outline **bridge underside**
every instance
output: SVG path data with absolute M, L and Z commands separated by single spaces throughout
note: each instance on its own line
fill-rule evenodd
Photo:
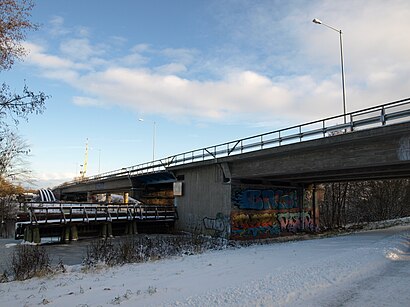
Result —
M 340 135 L 266 150 L 245 155 L 239 159 L 235 157 L 226 160 L 229 167 L 230 177 L 234 179 L 248 179 L 267 180 L 279 182 L 304 183 L 316 183 L 345 181 L 403 178 L 410 177 L 410 124 L 406 123 Z
M 395 165 L 379 167 L 374 167 L 358 168 L 339 170 L 334 170 L 306 173 L 298 173 L 274 176 L 255 176 L 257 177 L 245 176 L 241 177 L 241 179 L 268 181 L 274 183 L 283 184 L 287 183 L 292 184 L 299 184 L 322 183 L 332 182 L 349 181 L 378 180 L 389 179 L 410 178 L 410 165 L 401 165 Z

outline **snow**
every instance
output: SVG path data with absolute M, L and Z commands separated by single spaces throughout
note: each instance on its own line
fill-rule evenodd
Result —
M 130 306 L 325 306 L 410 306 L 410 225 L 401 225 L 381 230 L 364 231 L 341 236 L 311 240 L 260 245 L 206 252 L 199 255 L 179 257 L 147 263 L 131 264 L 113 268 L 101 267 L 92 271 L 85 272 L 80 266 L 70 266 L 66 273 L 57 274 L 47 278 L 37 278 L 21 282 L 0 283 L 0 306 L 35 306 L 39 305 L 60 306 L 109 306 L 113 305 Z

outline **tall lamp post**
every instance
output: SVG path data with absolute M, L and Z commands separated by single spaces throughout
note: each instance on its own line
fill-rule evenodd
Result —
M 346 125 L 346 101 L 345 84 L 344 65 L 343 51 L 342 34 L 342 30 L 333 27 L 324 23 L 320 20 L 316 18 L 312 20 L 313 23 L 323 25 L 339 33 L 340 47 L 341 67 L 341 74 L 342 86 L 343 102 L 344 122 Z
M 153 123 L 153 131 L 152 148 L 152 160 L 154 163 L 155 159 L 155 146 L 156 130 L 156 123 L 155 121 L 151 122 Z M 139 119 L 140 122 L 144 122 L 145 120 L 142 118 Z

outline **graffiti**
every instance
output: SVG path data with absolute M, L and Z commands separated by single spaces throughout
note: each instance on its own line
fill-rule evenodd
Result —
M 268 210 L 263 212 L 257 213 L 249 213 L 245 211 L 233 212 L 231 216 L 232 228 L 231 234 L 231 238 L 235 239 L 258 238 L 265 238 L 280 235 L 280 227 L 277 221 L 277 217 L 275 212 L 271 210 Z
M 212 230 L 222 234 L 226 233 L 229 229 L 229 220 L 221 213 L 217 213 L 217 214 L 215 219 L 206 217 L 203 220 L 204 225 L 205 229 Z
M 241 209 L 254 210 L 285 209 L 289 209 L 298 208 L 297 189 L 268 189 L 264 190 L 258 189 L 239 189 L 233 192 L 233 196 L 232 200 L 233 204 Z
M 407 161 L 410 160 L 410 137 L 402 137 L 400 140 L 400 144 L 397 152 L 399 160 L 403 161 Z
M 309 211 L 307 212 L 302 212 L 301 215 L 303 222 L 303 228 L 304 230 L 315 231 L 315 227 L 313 217 L 313 213 Z
M 240 185 L 232 187 L 232 210 L 230 219 L 231 223 L 231 239 L 257 239 L 274 237 L 282 235 L 287 235 L 305 230 L 314 231 L 315 227 L 315 222 L 313 218 L 313 188 L 304 189 L 304 193 L 296 188 L 285 188 L 253 186 Z
M 300 230 L 314 230 L 314 225 L 313 220 L 311 216 L 311 212 L 307 211 L 308 212 L 298 212 L 294 213 L 290 212 L 282 213 L 278 213 L 278 220 L 280 224 L 281 232 L 295 233 Z
M 306 189 L 304 192 L 303 207 L 304 209 L 311 208 L 309 209 L 313 208 L 313 191 L 311 189 Z

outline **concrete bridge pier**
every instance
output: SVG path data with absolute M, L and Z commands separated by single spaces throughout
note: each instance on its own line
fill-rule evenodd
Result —
M 101 224 L 100 229 L 100 237 L 104 238 L 111 237 L 109 238 L 113 237 L 112 230 L 112 223 L 110 222 L 106 223 Z
M 125 224 L 125 234 L 127 235 L 131 235 L 138 234 L 137 226 L 137 222 L 135 221 L 130 221 Z
M 39 244 L 41 241 L 40 232 L 38 227 L 30 225 L 24 229 L 24 241 Z
M 71 229 L 70 234 L 70 240 L 73 241 L 77 241 L 78 239 L 78 230 L 76 225 L 72 225 L 70 231 Z
M 64 226 L 62 229 L 61 233 L 60 242 L 62 243 L 66 243 L 70 241 L 70 227 L 68 226 Z

